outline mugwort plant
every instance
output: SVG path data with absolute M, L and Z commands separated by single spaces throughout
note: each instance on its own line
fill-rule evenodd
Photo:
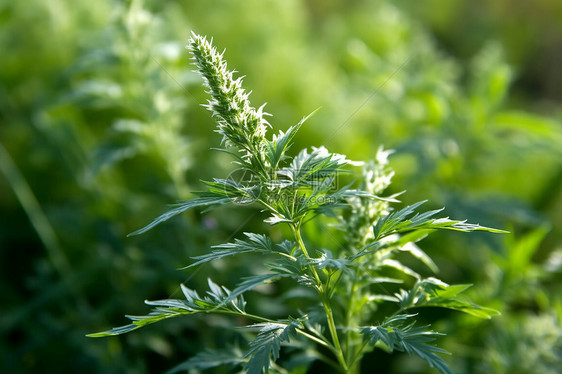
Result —
M 145 227 L 129 235 L 138 235 L 187 210 L 201 207 L 209 210 L 228 204 L 254 204 L 261 208 L 269 225 L 285 225 L 290 236 L 277 243 L 266 234 L 248 232 L 232 242 L 214 246 L 210 252 L 194 258 L 188 269 L 225 257 L 261 253 L 270 258 L 262 273 L 242 279 L 232 290 L 208 280 L 209 290 L 202 294 L 181 284 L 184 298 L 145 302 L 154 308 L 147 316 L 129 316 L 131 324 L 88 336 L 99 337 L 123 334 L 168 318 L 196 314 L 219 314 L 237 316 L 256 334 L 245 353 L 233 352 L 229 354 L 207 351 L 193 357 L 178 368 L 210 368 L 224 363 L 236 366 L 251 374 L 303 372 L 317 359 L 341 373 L 359 373 L 362 357 L 377 348 L 390 352 L 399 351 L 418 356 L 443 373 L 452 373 L 442 355 L 448 352 L 432 344 L 441 334 L 418 322 L 416 310 L 425 307 L 450 308 L 482 318 L 489 318 L 498 313 L 459 297 L 470 285 L 450 285 L 434 277 L 423 277 L 399 259 L 405 254 L 410 255 L 435 273 L 438 267 L 416 243 L 439 230 L 503 232 L 491 228 L 438 216 L 442 210 L 419 211 L 423 201 L 398 210 L 391 207 L 397 196 L 383 197 L 385 189 L 390 185 L 393 174 L 388 165 L 389 150 L 379 149 L 373 161 L 363 163 L 351 161 L 343 155 L 329 152 L 325 147 L 305 149 L 292 156 L 288 152 L 297 133 L 308 117 L 283 132 L 267 137 L 268 124 L 263 106 L 257 109 L 251 106 L 241 78 L 235 78 L 223 57 L 205 37 L 192 33 L 188 47 L 210 97 L 206 106 L 218 124 L 217 132 L 222 135 L 223 151 L 231 155 L 237 166 L 236 172 L 227 177 L 204 182 L 206 190 L 197 193 L 194 199 L 177 204 Z M 285 279 L 310 296 L 304 309 L 280 319 L 247 313 L 244 295 L 260 285 L 273 283 Z M 317 223 L 323 215 L 333 222 L 333 230 L 340 230 L 341 239 L 331 248 L 319 248 L 303 235 L 303 225 Z M 357 185 L 337 186 L 341 173 L 350 173 L 354 167 L 362 167 L 362 181 Z M 298 363 L 283 365 L 285 360 L 279 360 L 282 345 L 301 351 Z

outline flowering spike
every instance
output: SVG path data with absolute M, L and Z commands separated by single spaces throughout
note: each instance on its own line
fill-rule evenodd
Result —
M 203 78 L 204 82 L 212 99 L 204 107 L 210 111 L 218 123 L 218 131 L 223 137 L 227 146 L 233 146 L 238 148 L 246 159 L 256 158 L 259 164 L 263 164 L 265 158 L 263 150 L 266 143 L 265 134 L 269 123 L 263 118 L 264 114 L 261 108 L 257 110 L 251 106 L 248 98 L 250 93 L 242 88 L 243 77 L 233 78 L 235 70 L 228 70 L 227 64 L 223 57 L 224 51 L 219 54 L 214 46 L 205 37 L 192 33 L 188 46 L 193 56 L 197 70 Z

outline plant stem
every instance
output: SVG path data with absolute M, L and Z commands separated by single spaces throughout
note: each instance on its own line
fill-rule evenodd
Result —
M 303 336 L 333 351 L 336 349 L 331 345 L 323 340 L 312 335 L 302 330 L 297 328 L 296 331 Z
M 346 342 L 345 340 L 347 355 L 348 353 L 348 361 L 352 359 L 353 353 L 351 345 L 351 335 L 352 331 L 350 328 L 353 315 L 354 304 L 355 300 L 355 295 L 357 291 L 357 284 L 354 279 L 349 300 L 348 307 L 346 315 L 346 326 L 348 329 L 346 332 Z
M 338 336 L 335 322 L 332 309 L 329 302 L 329 295 L 326 294 L 324 285 L 319 277 L 315 267 L 309 264 L 309 268 L 317 283 L 317 289 L 320 295 L 321 299 L 326 315 L 329 329 L 335 350 L 334 353 L 343 372 L 348 373 L 349 371 Z M 300 224 L 298 223 L 291 226 L 296 239 L 304 255 L 308 258 L 310 258 L 303 241 L 300 231 Z
M 308 253 L 304 244 L 300 231 L 300 224 L 295 224 L 297 225 L 291 225 L 294 234 L 298 244 L 304 255 L 309 259 L 311 258 Z M 317 284 L 318 291 L 322 294 L 323 294 L 323 288 L 324 290 L 323 284 L 314 266 L 309 266 L 309 268 L 314 277 Z
M 323 297 L 324 300 L 322 301 L 326 314 L 329 328 L 336 351 L 336 355 L 337 359 L 341 366 L 344 372 L 347 373 L 348 371 L 348 367 L 346 362 L 344 356 L 339 340 L 333 315 L 333 313 L 328 301 Z

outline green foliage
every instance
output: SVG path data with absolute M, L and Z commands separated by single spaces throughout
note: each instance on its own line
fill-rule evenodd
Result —
M 279 357 L 279 353 L 282 342 L 290 340 L 290 337 L 295 335 L 297 326 L 299 326 L 298 322 L 293 321 L 288 324 L 278 323 L 269 323 L 250 326 L 260 328 L 259 332 L 255 340 L 250 343 L 250 350 L 246 353 L 245 357 L 251 357 L 244 368 L 247 369 L 247 373 L 254 374 L 269 373 L 270 362 L 272 357 L 274 363 Z
M 242 292 L 233 293 L 225 287 L 221 287 L 209 280 L 208 282 L 210 290 L 207 295 L 202 298 L 193 290 L 181 285 L 182 291 L 187 300 L 170 300 L 146 301 L 146 304 L 157 307 L 147 316 L 126 316 L 133 321 L 133 323 L 122 327 L 115 328 L 106 332 L 87 335 L 93 337 L 102 337 L 122 334 L 159 321 L 181 315 L 212 312 L 219 313 L 244 314 L 245 302 L 243 298 L 239 297 Z
M 234 327 L 306 315 L 305 328 L 331 339 L 312 275 L 301 270 L 313 265 L 324 282 L 330 273 L 334 319 L 342 322 L 352 304 L 351 322 L 336 326 L 344 350 L 349 336 L 343 326 L 377 326 L 400 307 L 395 298 L 433 276 L 453 284 L 476 284 L 457 297 L 501 310 L 502 318 L 482 319 L 436 307 L 415 307 L 417 326 L 432 324 L 432 329 L 446 334 L 433 343 L 455 354 L 445 358 L 456 373 L 523 372 L 562 372 L 559 362 L 561 299 L 562 177 L 559 58 L 561 2 L 540 2 L 533 7 L 503 0 L 487 4 L 460 2 L 270 0 L 166 2 L 151 0 L 77 2 L 68 0 L 0 1 L 0 116 L 0 290 L 3 296 L 0 332 L 0 373 L 38 372 L 147 373 L 164 371 L 191 356 L 183 370 L 223 373 L 243 369 L 245 353 L 258 332 Z M 199 105 L 205 100 L 199 77 L 190 71 L 182 39 L 190 28 L 213 36 L 228 50 L 229 62 L 247 74 L 243 82 L 254 103 L 266 103 L 276 130 L 264 136 L 266 161 L 292 175 L 291 159 L 304 147 L 323 145 L 356 160 L 376 158 L 360 171 L 351 166 L 336 171 L 332 193 L 348 194 L 347 183 L 372 197 L 352 196 L 325 204 L 309 212 L 300 230 L 311 259 L 305 258 L 283 219 L 263 212 L 256 200 L 264 186 L 284 190 L 238 170 L 232 175 L 229 154 L 209 151 L 221 141 L 212 135 L 211 116 Z M 84 339 L 84 334 L 120 320 L 123 311 L 134 311 L 143 298 L 181 299 L 180 281 L 195 290 L 206 290 L 208 277 L 236 293 L 245 290 L 248 312 L 273 319 L 266 321 L 206 313 L 170 319 L 159 325 L 111 339 Z M 447 206 L 446 214 L 491 227 L 508 227 L 513 235 L 459 234 L 451 231 L 417 230 L 387 236 L 374 245 L 372 228 L 377 219 L 425 199 L 424 212 Z M 278 364 L 291 373 L 335 372 L 331 349 L 300 334 L 282 345 Z M 125 236 L 160 214 L 165 203 L 193 199 L 191 192 L 210 188 L 230 194 L 234 203 L 201 216 L 199 212 L 214 205 L 195 207 L 141 238 Z M 198 262 L 185 260 L 228 249 L 209 247 L 249 239 L 241 232 L 257 232 L 270 239 L 274 249 L 297 259 L 266 251 L 224 256 L 180 272 L 175 269 Z M 381 373 L 435 372 L 418 357 L 365 350 L 363 373 L 375 364 Z M 230 155 L 244 168 L 246 152 L 230 149 Z M 318 106 L 323 109 L 293 127 L 294 121 Z M 349 334 L 350 345 L 365 343 L 357 330 Z M 280 223 L 270 228 L 263 223 L 264 213 Z M 299 192 L 309 197 L 315 186 L 302 185 Z M 376 150 L 379 143 L 396 150 L 390 159 L 388 151 Z M 404 188 L 403 205 L 392 204 Z M 369 269 L 358 269 L 358 264 L 370 260 Z M 348 298 L 355 285 L 354 301 Z
M 391 213 L 379 219 L 373 228 L 375 240 L 397 233 L 403 233 L 416 230 L 446 229 L 460 231 L 474 231 L 481 230 L 495 232 L 506 232 L 501 230 L 497 230 L 480 226 L 476 224 L 468 224 L 463 221 L 454 221 L 447 218 L 441 218 L 437 219 L 431 218 L 444 209 L 429 211 L 422 214 L 417 214 L 409 219 L 405 218 L 415 212 L 415 209 L 425 202 L 420 202 L 411 206 L 407 206 L 399 211 Z
M 384 323 L 379 326 L 373 327 L 364 327 L 361 332 L 371 345 L 375 345 L 379 342 L 383 344 L 385 349 L 391 352 L 395 350 L 417 355 L 428 362 L 431 366 L 437 368 L 441 373 L 451 374 L 452 372 L 443 358 L 435 353 L 448 353 L 444 350 L 439 348 L 425 343 L 435 340 L 435 336 L 442 335 L 430 330 L 426 327 L 414 327 L 414 323 L 404 327 L 404 321 L 416 315 L 404 315 L 400 314 L 387 319 Z
M 489 318 L 492 316 L 499 315 L 499 312 L 489 308 L 485 308 L 477 305 L 457 298 L 458 294 L 464 291 L 472 285 L 458 285 L 450 286 L 435 278 L 427 278 L 416 282 L 412 288 L 408 291 L 402 290 L 396 296 L 402 310 L 418 307 L 439 307 L 452 309 L 465 312 L 474 316 L 481 318 Z
M 305 149 L 293 157 L 286 153 L 294 134 L 303 122 L 269 141 L 265 137 L 265 120 L 250 105 L 240 79 L 234 79 L 232 71 L 228 71 L 222 55 L 203 37 L 193 34 L 189 47 L 212 98 L 207 107 L 216 118 L 228 152 L 234 155 L 237 161 L 250 175 L 238 183 L 226 178 L 203 183 L 209 188 L 197 198 L 180 204 L 133 234 L 142 233 L 188 209 L 203 206 L 214 206 L 251 200 L 270 216 L 264 220 L 272 225 L 283 224 L 291 230 L 292 238 L 275 245 L 269 236 L 245 232 L 247 239 L 215 246 L 210 254 L 195 257 L 192 267 L 233 255 L 258 253 L 276 257 L 277 261 L 268 266 L 271 273 L 251 276 L 238 285 L 233 291 L 209 281 L 210 292 L 204 298 L 182 285 L 186 301 L 176 299 L 146 302 L 157 307 L 145 317 L 129 316 L 133 324 L 88 336 L 97 337 L 122 334 L 161 320 L 186 314 L 203 313 L 231 314 L 261 323 L 249 326 L 260 328 L 256 338 L 249 343 L 250 349 L 241 359 L 249 373 L 268 373 L 280 356 L 281 343 L 299 334 L 321 348 L 327 348 L 334 357 L 322 359 L 346 373 L 358 371 L 362 357 L 370 348 L 363 340 L 375 347 L 380 340 L 389 352 L 396 350 L 415 354 L 443 373 L 451 372 L 445 361 L 438 354 L 446 351 L 428 344 L 437 334 L 427 328 L 402 326 L 403 320 L 415 316 L 402 314 L 413 308 L 432 306 L 458 310 L 486 319 L 498 312 L 460 299 L 456 296 L 469 286 L 450 286 L 435 278 L 420 279 L 419 275 L 394 257 L 397 252 L 405 251 L 434 268 L 433 261 L 420 249 L 405 249 L 439 228 L 466 232 L 478 230 L 496 232 L 503 231 L 445 218 L 435 218 L 439 210 L 413 214 L 422 202 L 394 212 L 389 204 L 396 199 L 377 197 L 374 193 L 382 193 L 390 181 L 391 173 L 386 166 L 386 154 L 381 148 L 377 162 L 367 164 L 364 170 L 365 179 L 360 189 L 352 189 L 350 185 L 337 189 L 335 184 L 348 167 L 363 164 L 347 160 L 343 155 L 330 153 L 325 147 L 313 148 L 310 153 Z M 295 286 L 313 290 L 313 301 L 308 307 L 316 310 L 316 316 L 298 309 L 298 319 L 276 319 L 246 313 L 243 294 L 259 286 L 273 283 L 284 278 L 297 280 Z M 322 214 L 340 222 L 338 227 L 355 226 L 353 232 L 363 232 L 360 240 L 353 238 L 339 248 L 307 248 L 301 232 L 305 222 L 315 222 Z M 371 287 L 390 282 L 403 283 L 400 279 L 385 278 L 388 267 L 419 280 L 408 290 L 402 289 L 394 295 L 373 296 Z M 382 314 L 369 301 L 387 301 L 395 304 L 395 311 L 379 327 L 364 327 L 363 323 L 371 321 Z M 303 322 L 316 319 L 322 328 L 311 328 Z M 324 357 L 323 353 L 317 351 L 311 357 Z M 323 329 L 329 330 L 330 338 L 321 333 Z
M 235 239 L 235 243 L 230 243 L 218 245 L 212 247 L 213 251 L 207 254 L 192 258 L 197 261 L 185 267 L 186 269 L 200 265 L 205 263 L 211 261 L 234 255 L 245 253 L 252 253 L 275 254 L 282 255 L 292 260 L 296 259 L 290 254 L 296 245 L 294 242 L 286 241 L 277 245 L 273 245 L 270 238 L 264 235 L 249 233 L 244 233 L 248 239 L 247 240 Z

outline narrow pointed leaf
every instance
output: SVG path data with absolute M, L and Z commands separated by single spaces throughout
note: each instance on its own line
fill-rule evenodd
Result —
M 368 341 L 372 346 L 379 342 L 383 343 L 391 352 L 395 350 L 410 354 L 414 354 L 425 360 L 430 366 L 434 367 L 444 374 L 452 374 L 452 371 L 442 357 L 438 356 L 437 353 L 449 353 L 440 348 L 426 343 L 434 341 L 437 336 L 443 335 L 430 330 L 427 326 L 423 327 L 414 327 L 413 323 L 404 327 L 403 325 L 406 320 L 415 315 L 398 315 L 386 321 L 381 326 L 370 326 L 361 328 L 361 333 Z
M 145 301 L 146 304 L 154 307 L 148 315 L 140 316 L 125 316 L 133 322 L 131 324 L 119 327 L 106 331 L 98 333 L 88 334 L 87 337 L 103 337 L 123 334 L 162 320 L 179 316 L 200 313 L 207 313 L 220 310 L 231 312 L 235 314 L 244 314 L 245 302 L 241 295 L 235 296 L 231 296 L 231 291 L 224 287 L 220 287 L 209 279 L 209 287 L 208 296 L 200 297 L 197 292 L 182 285 L 182 290 L 186 300 L 175 299 L 171 299 L 152 301 Z
M 282 342 L 287 341 L 296 334 L 296 329 L 300 325 L 295 321 L 288 323 L 269 323 L 254 325 L 250 327 L 259 327 L 260 331 L 256 339 L 249 343 L 251 348 L 244 357 L 251 357 L 245 366 L 247 370 L 247 374 L 268 374 L 271 360 L 276 361 L 279 356 L 280 347 Z
M 148 225 L 142 228 L 127 235 L 128 237 L 141 234 L 151 229 L 157 225 L 168 220 L 173 217 L 186 211 L 193 208 L 203 206 L 213 206 L 222 205 L 230 202 L 232 200 L 223 196 L 202 196 L 195 199 L 172 205 L 173 209 L 171 209 L 166 212 L 158 217 Z

